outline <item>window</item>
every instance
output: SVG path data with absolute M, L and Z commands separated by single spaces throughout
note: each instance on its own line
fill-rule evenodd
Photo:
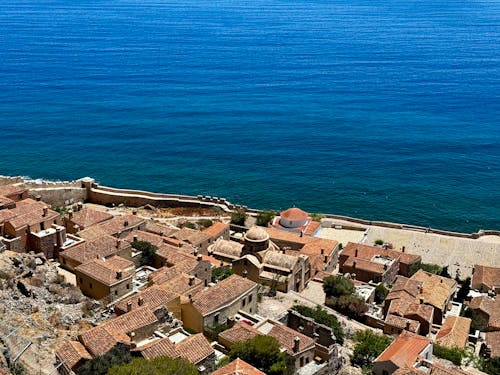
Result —
M 306 360 L 306 364 L 308 364 L 310 360 L 307 356 Z
M 118 294 L 118 292 L 116 289 L 114 292 L 115 296 L 119 295 Z
M 40 230 L 44 230 L 45 228 L 45 224 L 46 223 L 42 222 L 40 224 Z
M 215 314 L 214 317 L 214 322 L 216 325 L 219 321 L 219 314 Z
M 248 302 L 251 303 L 252 301 L 252 299 L 253 295 L 249 295 Z
M 246 304 L 246 298 L 243 298 L 242 302 L 242 306 L 243 308 Z
M 388 371 L 384 370 L 382 372 L 383 375 L 389 375 Z
M 62 260 L 63 264 L 66 264 L 66 260 L 63 258 Z
M 92 283 L 89 283 L 89 288 L 92 289 L 93 287 Z
M 304 358 L 302 357 L 300 357 L 300 367 L 303 367 L 304 365 Z
M 126 287 L 128 289 L 130 289 L 130 284 L 127 284 Z

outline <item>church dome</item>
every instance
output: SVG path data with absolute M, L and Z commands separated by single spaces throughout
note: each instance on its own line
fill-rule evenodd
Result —
M 308 214 L 304 211 L 298 208 L 294 207 L 286 210 L 281 213 L 279 223 L 284 227 L 291 228 L 295 228 L 303 226 L 307 223 L 308 218 Z
M 269 239 L 269 236 L 266 231 L 262 228 L 257 226 L 253 226 L 247 231 L 245 235 L 245 239 L 256 242 L 257 241 L 265 241 Z

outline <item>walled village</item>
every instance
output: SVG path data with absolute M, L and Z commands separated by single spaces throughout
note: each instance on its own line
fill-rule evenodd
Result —
M 500 373 L 500 299 L 496 298 L 500 288 L 500 232 L 483 230 L 469 235 L 400 224 L 368 221 L 340 216 L 308 213 L 295 206 L 281 211 L 260 211 L 232 204 L 224 198 L 160 194 L 101 186 L 89 177 L 69 182 L 32 181 L 17 177 L 0 177 L 0 360 L 0 374 L 124 374 L 132 367 L 162 361 L 180 374 L 298 374 L 455 375 Z

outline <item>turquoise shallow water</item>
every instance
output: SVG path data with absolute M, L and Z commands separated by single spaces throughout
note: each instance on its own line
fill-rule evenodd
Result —
M 0 173 L 52 179 L 71 179 L 89 175 L 108 185 L 166 192 L 226 196 L 229 200 L 261 208 L 285 208 L 294 204 L 312 212 L 319 211 L 465 231 L 500 228 L 500 3 L 496 1 L 347 1 L 207 0 L 167 1 L 22 1 L 4 0 L 0 14 Z

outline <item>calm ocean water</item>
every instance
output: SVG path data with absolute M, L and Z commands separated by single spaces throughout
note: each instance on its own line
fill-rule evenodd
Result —
M 2 0 L 0 7 L 0 173 L 52 179 L 71 179 L 91 175 L 103 184 L 165 192 L 216 195 L 254 207 L 278 209 L 296 205 L 313 212 L 319 211 L 465 231 L 500 228 L 500 1 L 456 1 L 282 0 L 90 1 Z

